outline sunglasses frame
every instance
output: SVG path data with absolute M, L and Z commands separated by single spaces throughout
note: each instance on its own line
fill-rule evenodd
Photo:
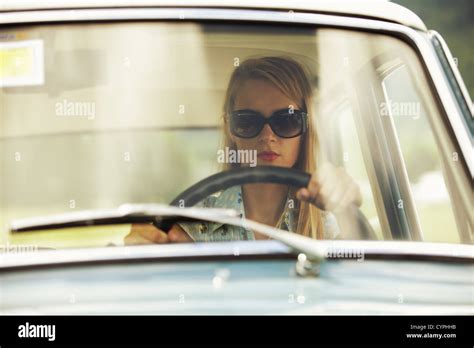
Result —
M 271 128 L 273 133 L 279 137 L 282 138 L 288 139 L 300 136 L 306 132 L 308 128 L 308 115 L 305 111 L 294 109 L 290 113 L 288 108 L 284 108 L 276 111 L 267 118 L 261 113 L 251 109 L 244 109 L 232 111 L 229 117 L 229 127 L 232 134 L 240 138 L 248 139 L 257 137 L 262 131 L 266 124 L 269 124 L 270 128 Z M 295 135 L 289 137 L 285 137 L 278 134 L 275 131 L 272 125 L 271 120 L 277 117 L 282 113 L 289 114 L 287 113 L 294 114 L 302 118 L 302 125 L 300 131 Z M 235 133 L 233 128 L 231 125 L 230 119 L 234 117 L 238 117 L 237 114 L 245 114 L 254 116 L 264 120 L 261 129 L 256 134 L 252 136 L 244 137 L 240 135 Z

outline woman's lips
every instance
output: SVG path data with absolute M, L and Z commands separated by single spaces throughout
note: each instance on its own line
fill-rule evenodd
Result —
M 258 157 L 261 159 L 267 161 L 274 161 L 280 155 L 276 154 L 278 153 L 265 151 L 260 153 L 259 152 Z

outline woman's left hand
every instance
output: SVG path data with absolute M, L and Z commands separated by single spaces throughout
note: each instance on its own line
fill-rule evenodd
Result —
M 352 205 L 361 206 L 362 202 L 362 197 L 359 186 L 347 173 L 343 167 L 336 167 L 329 163 L 324 163 L 316 172 L 312 174 L 309 184 L 306 188 L 302 188 L 296 193 L 296 197 L 300 200 L 310 202 L 322 210 L 329 211 L 336 213 L 342 212 Z

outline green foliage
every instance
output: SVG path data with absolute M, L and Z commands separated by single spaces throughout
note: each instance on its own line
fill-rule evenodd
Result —
M 471 97 L 474 96 L 474 60 L 474 49 L 473 45 L 474 39 L 474 1 L 470 0 L 395 0 L 394 2 L 399 4 L 415 12 L 424 22 L 428 29 L 434 30 L 440 33 L 446 41 L 454 58 L 458 58 L 458 66 L 464 81 Z

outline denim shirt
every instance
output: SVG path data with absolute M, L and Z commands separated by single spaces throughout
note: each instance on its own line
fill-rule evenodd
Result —
M 195 242 L 233 241 L 238 240 L 254 240 L 255 237 L 253 232 L 242 227 L 224 224 L 217 222 L 180 222 L 179 224 L 189 235 Z M 243 204 L 241 186 L 234 186 L 225 190 L 218 195 L 211 195 L 196 205 L 198 207 L 234 209 L 240 217 L 245 218 L 245 210 Z M 297 199 L 288 195 L 283 218 L 277 228 L 292 232 L 296 231 L 298 219 L 298 209 L 293 207 Z M 321 215 L 323 219 L 324 233 L 324 239 L 334 239 L 340 232 L 335 216 L 328 212 L 321 211 Z

